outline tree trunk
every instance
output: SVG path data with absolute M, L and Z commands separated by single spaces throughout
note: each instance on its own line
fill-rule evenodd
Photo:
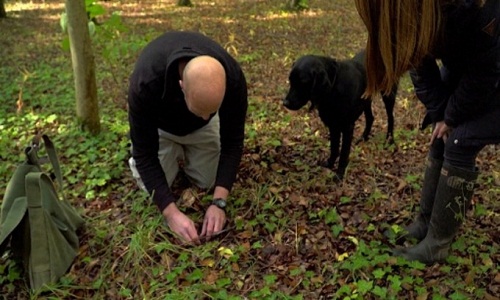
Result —
M 85 5 L 85 0 L 66 0 L 65 4 L 68 21 L 68 30 L 75 86 L 76 102 L 76 112 L 78 121 L 83 129 L 94 134 L 100 133 L 100 123 L 95 71 L 95 66 L 88 26 L 87 15 Z
M 288 8 L 294 10 L 299 10 L 306 9 L 308 6 L 308 0 L 289 0 L 288 3 Z
M 7 16 L 4 4 L 4 0 L 0 0 L 0 18 L 6 18 Z
M 189 0 L 179 0 L 178 2 L 178 6 L 187 6 L 191 7 L 192 6 L 192 2 Z

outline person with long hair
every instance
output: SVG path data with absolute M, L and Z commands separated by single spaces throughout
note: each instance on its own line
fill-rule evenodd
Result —
M 394 254 L 412 260 L 431 263 L 444 260 L 449 254 L 450 246 L 463 221 L 473 195 L 475 183 L 479 173 L 475 163 L 479 153 L 487 144 L 500 144 L 500 0 L 355 0 L 356 8 L 368 31 L 366 64 L 368 81 L 365 97 L 381 92 L 389 93 L 392 86 L 405 72 L 409 71 L 417 96 L 427 109 L 421 128 L 432 124 L 433 128 L 420 202 L 420 211 L 414 222 L 406 227 L 405 238 L 415 238 L 420 242 L 412 247 L 395 249 Z

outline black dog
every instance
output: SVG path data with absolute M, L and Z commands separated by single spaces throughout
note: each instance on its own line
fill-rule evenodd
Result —
M 339 155 L 340 139 L 342 135 L 342 144 L 338 166 L 336 173 L 339 179 L 343 178 L 349 159 L 349 155 L 353 137 L 355 122 L 364 112 L 366 125 L 361 139 L 368 140 L 374 118 L 371 106 L 371 99 L 363 99 L 362 95 L 366 88 L 366 73 L 364 65 L 364 50 L 351 59 L 344 61 L 337 61 L 329 57 L 310 55 L 302 56 L 294 63 L 289 76 L 290 88 L 286 97 L 283 101 L 284 106 L 291 110 L 297 110 L 304 106 L 307 102 L 311 101 L 311 109 L 316 108 L 323 123 L 329 128 L 330 138 L 330 156 L 327 161 L 321 163 L 323 167 L 333 168 L 336 160 Z M 396 84 L 389 95 L 382 96 L 388 119 L 388 128 L 386 138 L 389 142 L 393 142 L 393 131 L 394 121 L 393 112 L 398 85 Z

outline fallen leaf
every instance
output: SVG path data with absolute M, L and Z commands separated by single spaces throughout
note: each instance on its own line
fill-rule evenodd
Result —
M 212 267 L 216 264 L 215 263 L 214 259 L 208 258 L 203 260 L 199 263 L 203 266 L 208 267 Z
M 252 237 L 253 233 L 253 231 L 247 230 L 242 232 L 241 232 L 237 234 L 238 237 L 244 239 L 248 239 Z
M 196 201 L 196 197 L 194 192 L 193 189 L 189 188 L 183 191 L 181 196 L 182 202 L 179 204 L 183 207 L 192 207 L 195 201 Z
M 322 230 L 315 234 L 315 237 L 318 239 L 322 239 L 325 235 L 325 231 Z
M 279 164 L 275 163 L 272 163 L 271 165 L 271 169 L 274 171 L 278 171 L 282 170 L 282 168 Z
M 205 283 L 210 284 L 214 284 L 217 280 L 219 276 L 217 271 L 211 271 L 204 277 L 205 279 Z
M 173 267 L 174 261 L 170 256 L 167 251 L 160 253 L 161 259 L 161 264 L 167 268 L 169 272 L 172 267 Z
M 237 272 L 241 271 L 240 270 L 240 268 L 238 264 L 236 263 L 232 263 L 231 266 L 232 271 Z
M 464 280 L 464 281 L 466 285 L 470 285 L 472 284 L 474 280 L 475 274 L 474 270 L 473 269 L 469 271 L 466 276 Z
M 346 253 L 344 253 L 340 255 L 336 254 L 338 255 L 335 255 L 339 257 L 336 257 L 337 261 L 345 261 L 343 260 L 349 257 L 349 255 L 346 251 Z
M 220 247 L 218 250 L 219 254 L 220 255 L 227 259 L 231 258 L 234 254 L 232 250 L 228 248 L 224 247 Z
M 405 180 L 399 179 L 398 180 L 399 183 L 397 189 L 396 187 L 396 192 L 399 193 L 403 190 L 408 186 L 408 184 Z
M 496 283 L 500 283 L 500 273 L 497 273 L 495 277 L 494 276 L 494 280 Z
M 270 186 L 269 191 L 274 194 L 278 194 L 279 193 L 279 189 L 276 187 L 271 187 Z
M 416 300 L 427 300 L 428 298 L 429 293 L 427 292 L 426 292 L 419 294 L 416 298 Z
M 489 294 L 487 293 L 486 293 L 483 295 L 485 300 L 500 300 L 500 298 Z

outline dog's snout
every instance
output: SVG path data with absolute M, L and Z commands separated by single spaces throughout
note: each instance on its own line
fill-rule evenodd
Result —
M 286 96 L 283 100 L 283 105 L 286 107 L 290 105 L 290 101 Z

